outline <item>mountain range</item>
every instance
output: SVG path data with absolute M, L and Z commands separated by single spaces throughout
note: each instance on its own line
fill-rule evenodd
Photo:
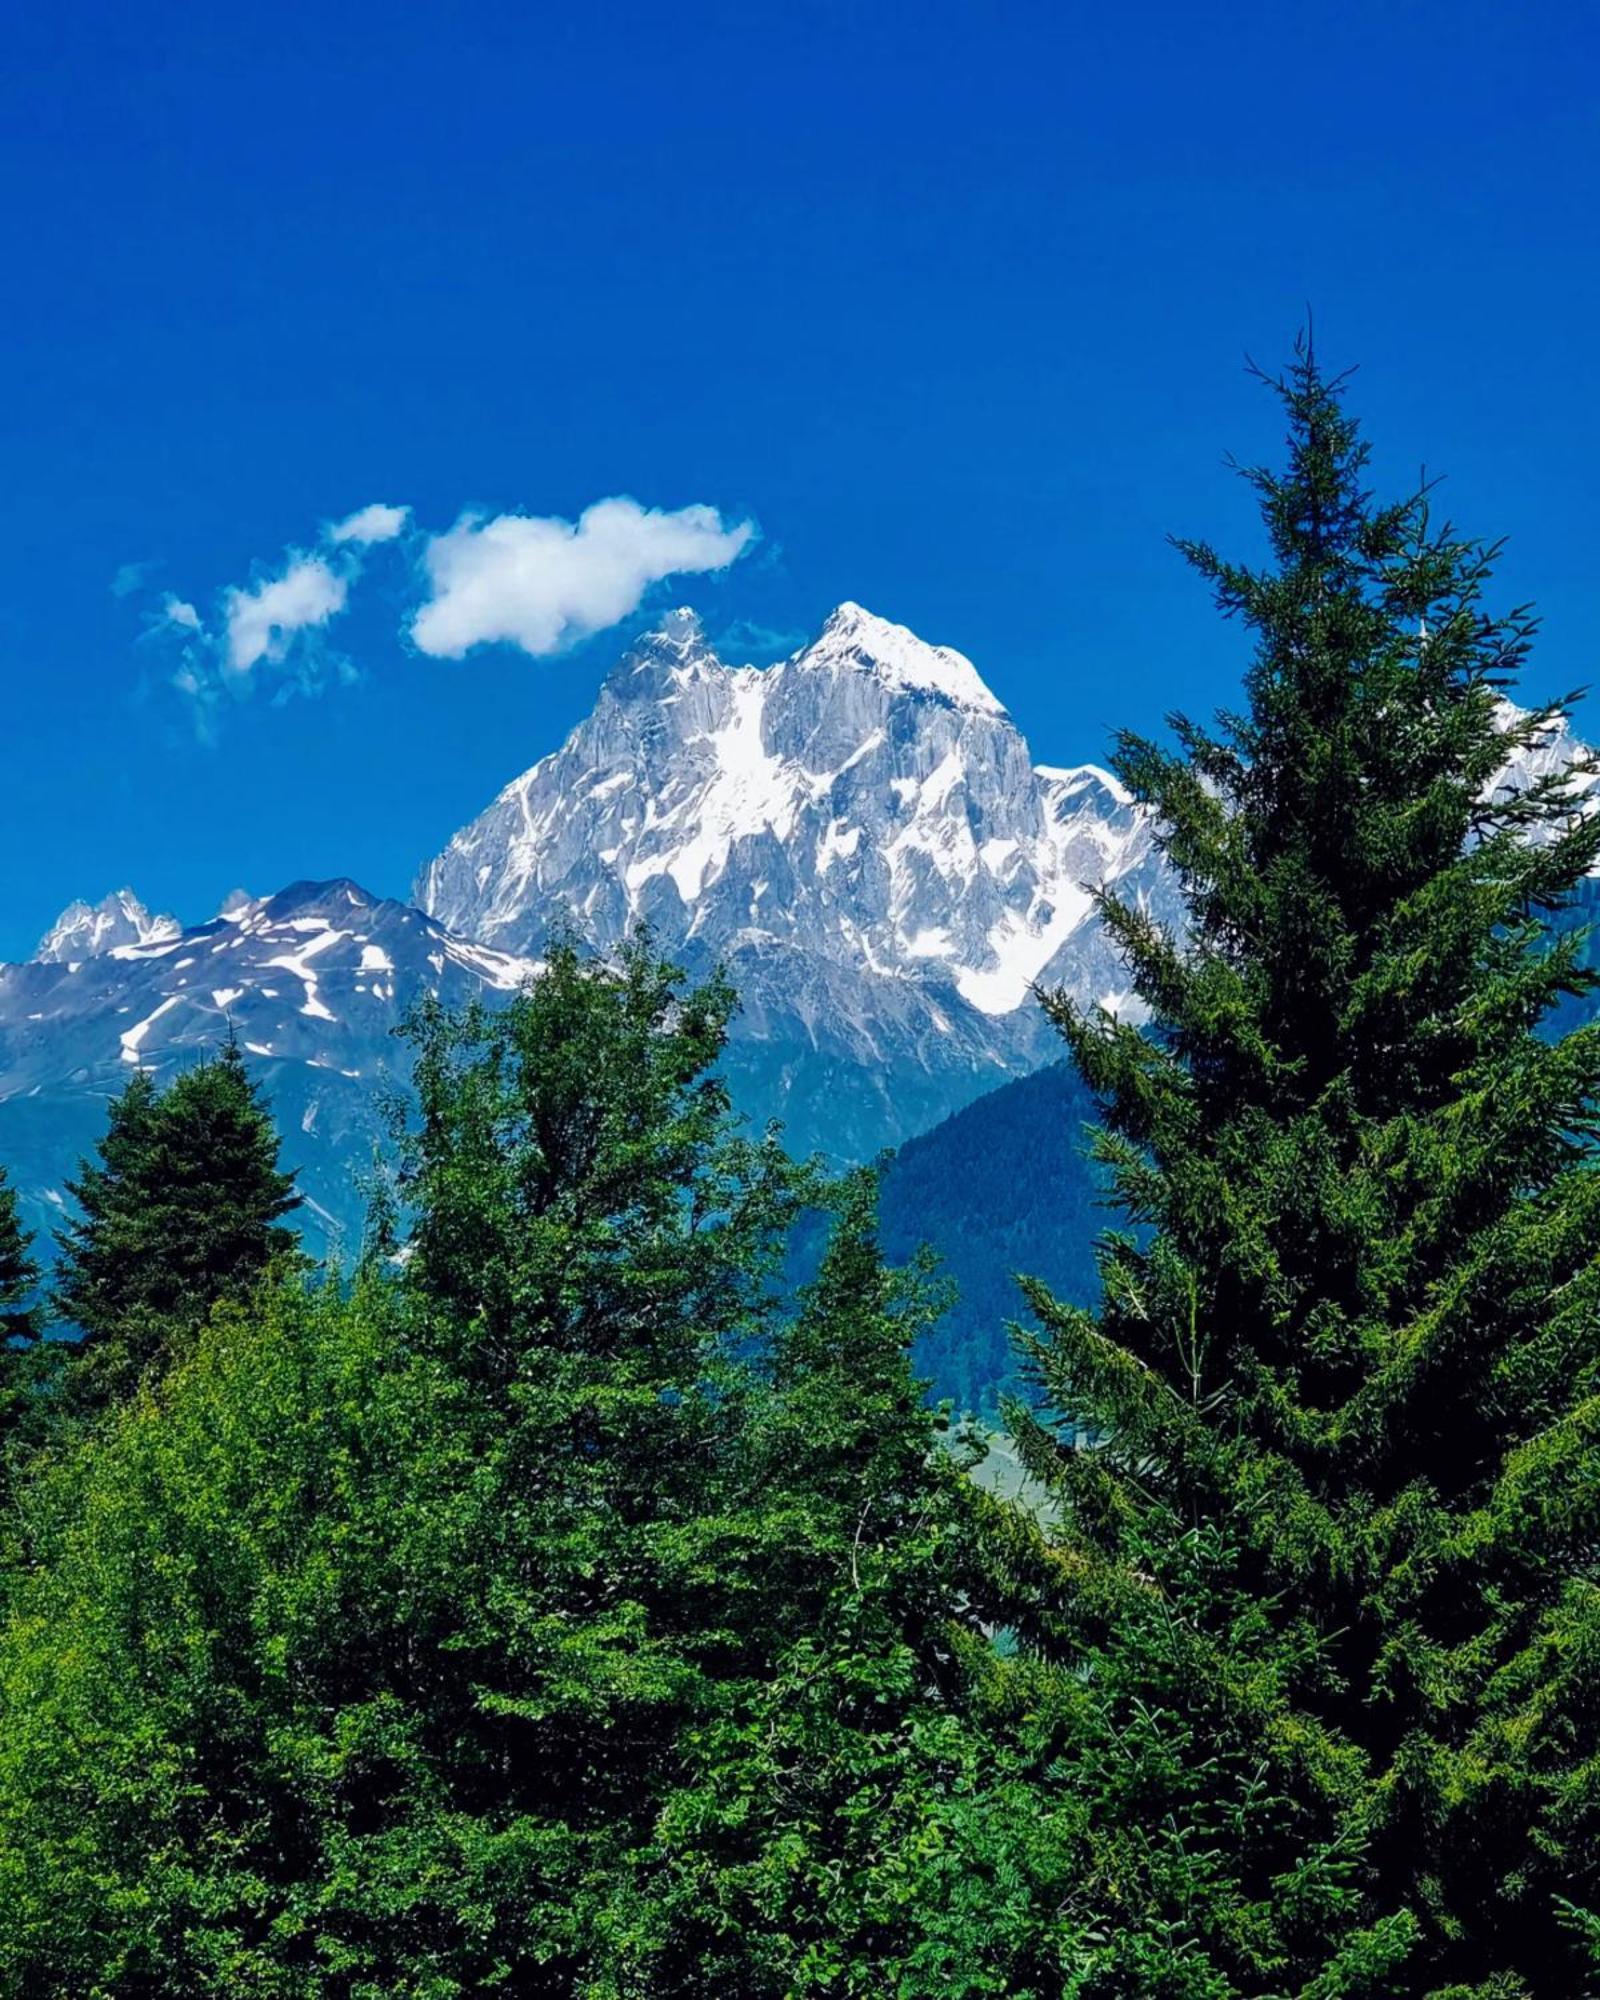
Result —
M 405 1053 L 394 1034 L 414 1000 L 429 990 L 453 1005 L 510 995 L 534 970 L 529 963 L 451 935 L 421 912 L 342 881 L 295 884 L 267 898 L 232 897 L 215 919 L 189 928 L 151 914 L 125 889 L 96 906 L 74 905 L 48 933 L 32 962 L 0 967 L 0 1157 L 16 1184 L 30 1227 L 48 1232 L 65 1208 L 65 1179 L 103 1130 L 106 1104 L 137 1066 L 168 1076 L 235 1037 L 268 1096 L 306 1203 L 300 1219 L 317 1249 L 348 1247 L 359 1238 L 374 1150 L 384 1141 L 386 1101 L 407 1081 Z
M 724 664 L 689 611 L 674 611 L 623 656 L 568 741 L 533 764 L 419 872 L 413 907 L 376 897 L 350 882 L 298 883 L 265 898 L 240 894 L 198 926 L 150 913 L 130 890 L 65 910 L 28 963 L 0 968 L 0 1146 L 36 1222 L 60 1210 L 64 1181 L 132 1064 L 167 1073 L 232 1032 L 265 1083 L 310 1203 L 313 1233 L 350 1238 L 359 1220 L 350 1180 L 379 1134 L 374 1101 L 405 1077 L 393 1031 L 420 992 L 493 998 L 513 991 L 553 932 L 570 931 L 604 952 L 640 923 L 695 975 L 725 964 L 742 998 L 727 1064 L 738 1104 L 754 1120 L 782 1119 L 793 1149 L 854 1161 L 927 1129 L 984 1091 L 1037 1068 L 1058 1052 L 1030 997 L 1034 981 L 1118 1005 L 1118 969 L 1092 909 L 1089 885 L 1107 880 L 1164 910 L 1171 900 L 1145 818 L 1105 771 L 1037 765 L 1008 713 L 966 658 L 847 603 L 793 657 L 767 668 Z
M 27 963 L 0 967 L 0 1152 L 36 1230 L 59 1223 L 69 1175 L 103 1128 L 106 1103 L 136 1065 L 167 1075 L 234 1035 L 266 1089 L 307 1204 L 301 1220 L 313 1248 L 347 1252 L 359 1238 L 372 1163 L 408 1064 L 395 1032 L 422 993 L 500 1003 L 530 976 L 551 937 L 570 934 L 605 953 L 639 925 L 695 976 L 725 966 L 742 1002 L 725 1062 L 737 1105 L 753 1121 L 782 1120 L 791 1149 L 846 1164 L 912 1140 L 885 1184 L 885 1236 L 901 1251 L 921 1227 L 961 1271 L 1026 1267 L 1081 1289 L 1096 1189 L 1076 1150 L 1086 1102 L 1057 1071 L 1016 1094 L 1000 1090 L 1053 1064 L 1061 1050 L 1033 997 L 1040 986 L 1123 1011 L 1129 996 L 1092 899 L 1103 883 L 1174 924 L 1181 908 L 1146 815 L 1100 767 L 1041 765 L 971 661 L 847 602 L 791 657 L 768 668 L 724 663 L 689 610 L 674 611 L 624 653 L 567 741 L 534 762 L 419 870 L 411 904 L 374 896 L 349 880 L 294 884 L 266 897 L 239 893 L 199 925 L 151 914 L 130 890 L 64 910 Z M 1049 1154 L 1054 1193 L 1024 1205 L 984 1188 L 1019 1151 L 1031 1163 Z M 938 1385 L 967 1401 L 994 1358 L 960 1357 L 947 1341 Z M 1000 1303 L 984 1294 L 951 1321 L 980 1345 Z M 1503 774 L 1515 786 L 1577 747 L 1566 736 Z

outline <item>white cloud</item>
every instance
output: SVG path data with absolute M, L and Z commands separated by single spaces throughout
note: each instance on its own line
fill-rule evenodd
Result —
M 631 615 L 651 585 L 674 574 L 723 570 L 757 535 L 753 523 L 728 521 L 706 504 L 666 512 L 620 497 L 597 501 L 575 523 L 552 517 L 464 514 L 450 531 L 426 539 L 419 561 L 428 597 L 410 620 L 410 635 L 420 652 L 457 659 L 478 644 L 502 639 L 536 655 L 551 654 Z M 375 502 L 321 529 L 321 551 L 289 547 L 274 571 L 255 566 L 251 580 L 192 601 L 169 591 L 146 598 L 145 637 L 167 655 L 169 685 L 187 699 L 201 740 L 215 742 L 229 712 L 250 702 L 280 703 L 358 678 L 356 666 L 330 648 L 325 630 L 347 607 L 367 568 L 389 562 L 409 571 L 414 544 L 401 542 L 412 517 L 408 507 Z M 150 564 L 118 576 L 129 594 L 145 586 Z M 381 543 L 398 546 L 396 557 L 373 553 Z
M 155 561 L 136 561 L 122 563 L 114 574 L 110 587 L 114 597 L 122 599 L 142 589 L 152 573 L 160 567 Z
M 188 631 L 197 633 L 202 630 L 202 621 L 195 605 L 169 593 L 162 606 L 162 614 L 169 623 Z
M 354 543 L 359 546 L 368 546 L 393 540 L 402 532 L 411 511 L 409 507 L 372 502 L 327 529 L 327 539 L 334 544 Z
M 558 518 L 500 515 L 488 520 L 470 515 L 428 542 L 423 560 L 432 594 L 411 622 L 411 635 L 422 653 L 457 659 L 478 643 L 507 641 L 536 656 L 554 653 L 631 615 L 650 585 L 673 574 L 721 570 L 733 562 L 756 534 L 753 522 L 725 525 L 715 508 L 696 504 L 672 512 L 644 508 L 628 497 L 601 500 L 586 509 L 576 524 Z
M 321 626 L 344 608 L 348 595 L 348 578 L 333 571 L 322 559 L 292 554 L 284 573 L 248 589 L 231 587 L 224 593 L 223 607 L 226 629 L 228 666 L 234 673 L 246 673 L 262 659 L 281 663 L 296 633 Z

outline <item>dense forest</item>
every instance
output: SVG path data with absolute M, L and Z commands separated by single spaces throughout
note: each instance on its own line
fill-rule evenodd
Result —
M 1379 502 L 1344 391 L 1303 348 L 1281 381 L 1286 461 L 1252 471 L 1267 552 L 1258 567 L 1180 545 L 1251 647 L 1238 712 L 1117 743 L 1118 774 L 1152 810 L 1189 911 L 1182 939 L 1135 906 L 1101 899 L 1144 1013 L 1118 1019 L 1042 994 L 1070 1064 L 976 1109 L 937 1177 L 908 1146 L 885 1178 L 826 1179 L 734 1121 L 717 1069 L 736 996 L 719 981 L 693 988 L 641 939 L 613 963 L 565 947 L 504 1013 L 423 1009 L 410 1024 L 416 1097 L 353 1269 L 309 1265 L 269 1113 L 232 1048 L 161 1089 L 134 1074 L 81 1173 L 49 1286 L 0 1181 L 4 1536 L 0 1536 L 0 1991 L 31 1996 L 874 1996 L 1552 2000 L 1600 1990 L 1600 1183 L 1594 1169 L 1600 1026 L 1559 1033 L 1597 981 L 1583 918 L 1600 819 L 1577 810 L 1584 764 L 1504 788 L 1506 753 L 1548 741 L 1562 708 L 1507 709 L 1534 627 L 1490 605 L 1494 553 L 1437 519 L 1428 493 Z M 987 1443 L 924 1394 L 928 1359 L 946 1381 L 1017 1381 L 1000 1413 L 1025 1492 L 976 1477 Z M 943 1275 L 916 1251 L 922 1229 L 971 1203 L 971 1240 Z M 822 1212 L 827 1232 L 797 1284 L 794 1236 Z

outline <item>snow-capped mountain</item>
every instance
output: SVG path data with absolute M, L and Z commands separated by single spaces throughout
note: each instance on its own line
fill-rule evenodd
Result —
M 408 1074 L 407 1056 L 391 1033 L 418 995 L 433 990 L 451 1004 L 513 992 L 533 969 L 524 961 L 466 942 L 410 906 L 373 897 L 349 881 L 296 884 L 269 898 L 234 896 L 215 920 L 185 930 L 170 919 L 151 919 L 126 890 L 100 930 L 89 919 L 105 915 L 75 904 L 51 930 L 36 961 L 0 967 L 0 1153 L 38 1229 L 59 1220 L 63 1181 L 103 1130 L 106 1103 L 137 1065 L 167 1077 L 235 1035 L 265 1088 L 308 1206 L 298 1219 L 313 1242 L 357 1229 L 364 1202 L 358 1181 L 381 1131 L 381 1099 Z
M 731 1069 L 747 1110 L 784 1117 L 793 1144 L 854 1158 L 925 1128 L 971 1097 L 1058 1052 L 1030 999 L 1035 983 L 1063 986 L 1081 999 L 1118 1000 L 1120 972 L 1093 913 L 1091 887 L 1106 882 L 1165 907 L 1169 893 L 1147 820 L 1105 771 L 1037 766 L 1005 709 L 966 658 L 847 602 L 812 642 L 775 667 L 729 666 L 717 657 L 691 611 L 677 611 L 625 656 L 568 742 L 516 780 L 420 874 L 416 902 L 452 930 L 513 953 L 537 952 L 554 926 L 569 925 L 602 949 L 647 922 L 664 948 L 697 969 L 717 959 L 727 964 L 743 999 Z
M 768 669 L 724 665 L 688 613 L 674 614 L 623 658 L 569 742 L 516 782 L 423 873 L 417 910 L 341 882 L 295 885 L 268 899 L 235 895 L 210 922 L 191 927 L 149 913 L 130 890 L 65 911 L 28 964 L 0 967 L 0 1150 L 38 1228 L 58 1222 L 65 1180 L 103 1130 L 106 1103 L 136 1066 L 167 1074 L 234 1034 L 265 1088 L 306 1198 L 309 1238 L 352 1240 L 364 1205 L 359 1180 L 383 1131 L 379 1103 L 405 1080 L 409 1057 L 391 1033 L 417 995 L 505 997 L 521 983 L 553 928 L 570 924 L 604 950 L 643 920 L 696 973 L 726 962 L 743 1003 L 728 1066 L 738 1103 L 755 1118 L 783 1117 L 793 1146 L 856 1160 L 931 1126 L 970 1098 L 1058 1053 L 1029 996 L 1033 980 L 1063 984 L 1082 997 L 1116 998 L 1119 972 L 1093 917 L 1087 885 L 1108 879 L 1163 906 L 1167 891 L 1146 822 L 1104 771 L 1036 767 L 1006 711 L 966 658 L 847 604 L 793 658 Z
M 1485 798 L 1502 799 L 1516 795 L 1559 773 L 1568 773 L 1569 795 L 1585 814 L 1593 810 L 1600 797 L 1600 774 L 1588 768 L 1593 752 L 1574 732 L 1570 717 L 1563 715 L 1534 743 L 1518 747 L 1510 753 L 1493 782 L 1485 788 Z M 1497 707 L 1497 726 L 1508 730 L 1527 713 L 1505 699 Z M 1552 829 L 1542 828 L 1530 837 L 1543 841 L 1554 837 Z
M 123 887 L 93 906 L 80 900 L 70 904 L 42 938 L 35 952 L 36 961 L 67 963 L 101 955 L 120 947 L 160 944 L 179 937 L 181 928 L 175 917 L 151 914 L 129 888 Z

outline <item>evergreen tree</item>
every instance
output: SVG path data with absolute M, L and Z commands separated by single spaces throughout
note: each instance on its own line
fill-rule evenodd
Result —
M 149 1365 L 167 1353 L 174 1334 L 193 1330 L 219 1299 L 246 1292 L 273 1264 L 290 1253 L 295 1239 L 280 1221 L 297 1203 L 292 1177 L 278 1167 L 278 1135 L 232 1040 L 218 1056 L 189 1070 L 160 1092 L 147 1072 L 136 1072 L 111 1107 L 97 1162 L 86 1161 L 69 1187 L 81 1214 L 58 1235 L 62 1253 L 53 1290 L 58 1311 L 83 1335 L 73 1369 L 75 1396 L 91 1405 L 123 1392 Z
M 9 1489 L 13 1461 L 22 1457 L 42 1434 L 44 1405 L 42 1377 L 46 1363 L 40 1340 L 42 1312 L 36 1300 L 40 1273 L 31 1252 L 32 1239 L 21 1223 L 15 1190 L 0 1168 L 0 1481 Z
M 31 1237 L 21 1224 L 15 1190 L 0 1167 L 0 1342 L 9 1347 L 34 1341 L 40 1332 L 40 1312 L 35 1299 L 39 1280 L 39 1267 L 30 1253 Z
M 1600 1180 L 1592 1159 L 1600 1025 L 1555 1040 L 1539 1032 L 1553 1005 L 1592 986 L 1577 937 L 1548 927 L 1600 852 L 1600 820 L 1577 815 L 1575 773 L 1557 770 L 1516 789 L 1499 778 L 1507 757 L 1549 741 L 1560 710 L 1504 707 L 1534 630 L 1526 613 L 1493 617 L 1482 602 L 1494 555 L 1435 523 L 1426 493 L 1390 506 L 1371 500 L 1357 428 L 1306 344 L 1279 389 L 1290 427 L 1287 469 L 1253 472 L 1272 559 L 1256 569 L 1188 544 L 1185 553 L 1256 640 L 1243 711 L 1208 731 L 1177 717 L 1172 749 L 1125 734 L 1116 766 L 1154 815 L 1189 904 L 1187 941 L 1108 894 L 1100 907 L 1152 1019 L 1148 1031 L 1053 998 L 1048 1007 L 1105 1110 L 1101 1146 L 1132 1228 L 1104 1243 L 1099 1313 L 1071 1310 L 1034 1285 L 1031 1364 L 1055 1409 L 1094 1426 L 1094 1448 L 1019 1409 L 1012 1412 L 1030 1468 L 1051 1487 L 1057 1525 L 1036 1538 L 1009 1522 L 1010 1611 L 1031 1641 L 1032 1716 L 1059 1710 L 1058 1771 L 1091 1800 L 1092 1867 L 1064 1913 L 1081 1959 L 1075 1994 L 1565 1996 L 1585 1988 L 1600 1907 L 1600 1452 Z

